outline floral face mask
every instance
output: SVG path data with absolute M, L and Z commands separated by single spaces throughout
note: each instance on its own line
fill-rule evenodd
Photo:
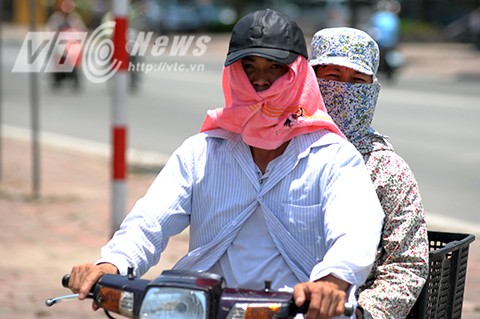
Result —
M 377 82 L 365 84 L 356 84 L 323 79 L 317 78 L 319 86 L 323 99 L 327 111 L 334 121 L 350 142 L 355 143 L 361 140 L 368 135 L 374 132 L 371 126 L 381 85 Z

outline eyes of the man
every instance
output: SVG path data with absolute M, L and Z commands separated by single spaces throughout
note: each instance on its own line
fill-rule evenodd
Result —
M 256 64 L 254 63 L 256 62 L 249 62 L 249 61 L 244 59 L 243 61 L 242 59 L 242 64 L 244 68 L 254 68 Z M 270 65 L 268 67 L 272 69 L 281 69 L 283 65 L 278 63 L 270 63 Z
M 288 70 L 288 66 L 274 61 L 262 58 L 256 57 L 249 57 L 242 59 L 242 65 L 245 71 L 252 72 L 257 69 L 268 70 L 275 73 L 284 74 Z

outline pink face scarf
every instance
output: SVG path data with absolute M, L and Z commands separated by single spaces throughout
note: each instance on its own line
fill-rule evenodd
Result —
M 241 135 L 245 143 L 251 146 L 269 150 L 275 149 L 296 136 L 316 131 L 322 129 L 327 129 L 343 137 L 345 137 L 326 112 L 314 72 L 304 57 L 300 56 L 289 66 L 289 71 L 274 82 L 267 90 L 256 92 L 243 69 L 240 60 L 224 68 L 222 82 L 226 107 L 208 111 L 206 118 L 201 128 L 201 132 L 217 128 L 221 128 Z

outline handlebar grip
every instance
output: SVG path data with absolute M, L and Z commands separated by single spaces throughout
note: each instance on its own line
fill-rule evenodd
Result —
M 64 288 L 68 288 L 69 281 L 70 277 L 70 274 L 67 274 L 63 276 L 62 281 L 62 285 Z
M 350 317 L 354 314 L 355 310 L 355 308 L 353 304 L 347 302 L 346 304 L 345 302 L 345 307 L 344 314 L 345 316 Z
M 293 314 L 301 313 L 305 314 L 307 311 L 309 307 L 309 301 L 307 301 L 301 306 L 300 307 L 296 306 L 294 302 L 292 300 L 293 304 Z M 344 316 L 349 317 L 350 317 L 354 314 L 355 310 L 355 309 L 354 305 L 348 302 L 346 302 L 345 305 Z

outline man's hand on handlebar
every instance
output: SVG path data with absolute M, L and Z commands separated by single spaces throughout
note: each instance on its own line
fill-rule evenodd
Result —
M 347 296 L 346 292 L 349 288 L 349 284 L 333 276 L 330 275 L 315 282 L 308 282 L 297 284 L 294 288 L 294 299 L 297 306 L 301 306 L 308 300 L 310 303 L 308 311 L 305 315 L 305 319 L 320 318 L 330 318 L 342 315 L 344 313 Z
M 118 270 L 113 264 L 105 263 L 100 264 L 85 264 L 77 265 L 73 266 L 68 283 L 68 288 L 72 290 L 72 292 L 79 294 L 79 299 L 84 300 L 97 282 L 104 274 L 118 274 Z M 95 306 L 94 305 L 94 310 L 97 310 Z

